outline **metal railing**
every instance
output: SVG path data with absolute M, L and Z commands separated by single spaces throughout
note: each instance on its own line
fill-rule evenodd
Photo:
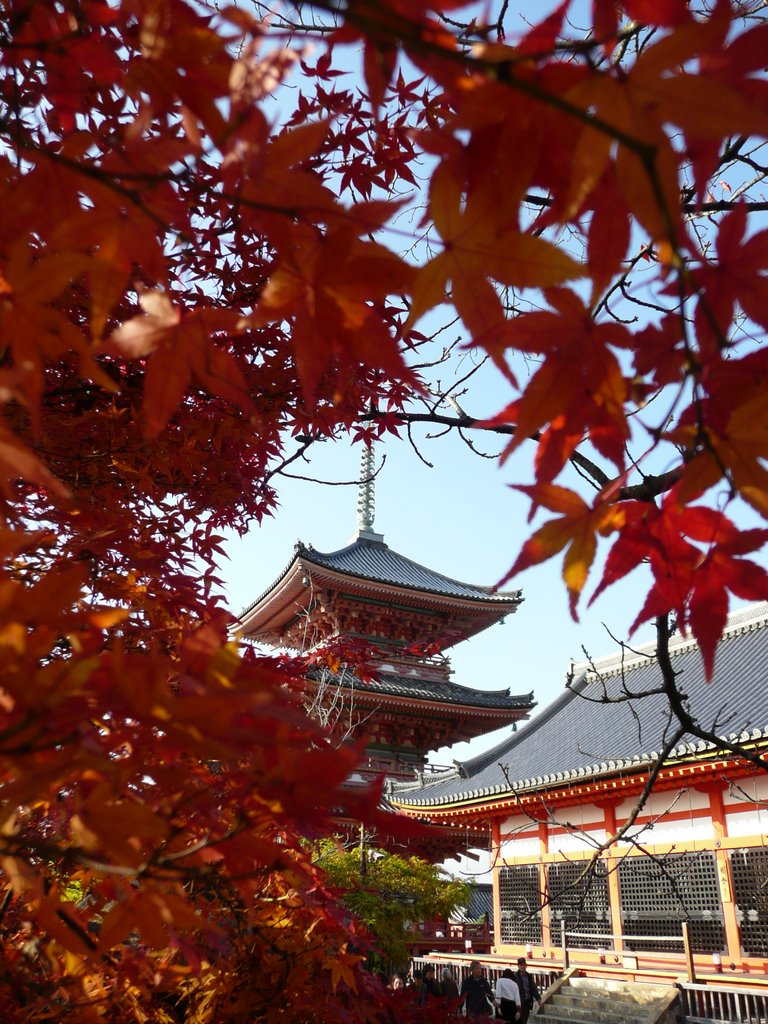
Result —
M 681 982 L 677 984 L 680 994 L 679 1019 L 687 1024 L 766 1024 L 768 1020 L 768 991 L 747 991 L 738 988 Z

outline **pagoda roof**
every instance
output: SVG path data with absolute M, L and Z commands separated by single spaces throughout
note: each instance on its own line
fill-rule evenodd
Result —
M 240 613 L 239 618 L 247 634 L 268 638 L 273 644 L 288 624 L 297 617 L 308 600 L 308 586 L 311 581 L 331 590 L 344 590 L 380 600 L 403 599 L 426 610 L 461 610 L 467 614 L 462 626 L 463 636 L 472 635 L 514 612 L 522 601 L 520 590 L 497 592 L 491 587 L 468 584 L 434 571 L 391 549 L 378 534 L 361 529 L 353 541 L 343 548 L 332 552 L 321 552 L 301 542 L 296 543 L 293 557 L 274 583 Z M 455 636 L 449 642 L 454 643 L 461 637 Z
M 431 679 L 395 673 L 379 672 L 376 677 L 365 683 L 348 673 L 333 676 L 331 681 L 346 688 L 354 688 L 359 695 L 364 696 L 369 693 L 373 695 L 412 699 L 471 709 L 498 710 L 503 712 L 514 711 L 530 711 L 535 705 L 532 692 L 520 695 L 513 695 L 508 688 L 483 691 L 460 685 L 446 679 Z M 318 669 L 309 674 L 315 677 Z
M 494 592 L 493 588 L 464 583 L 434 571 L 396 552 L 381 540 L 368 539 L 362 531 L 355 540 L 342 549 L 329 553 L 318 552 L 310 546 L 299 545 L 298 552 L 304 560 L 349 576 L 421 592 L 494 604 L 520 603 L 520 591 L 504 592 Z
M 659 671 L 653 643 L 575 667 L 572 683 L 565 692 L 514 735 L 485 752 L 421 783 L 397 783 L 390 799 L 399 807 L 427 810 L 491 801 L 511 795 L 570 785 L 601 777 L 639 772 L 655 762 L 672 728 L 666 695 L 658 692 L 628 700 L 629 696 L 659 689 Z M 690 713 L 701 725 L 722 739 L 750 744 L 768 739 L 768 603 L 746 607 L 732 616 L 718 647 L 713 681 L 706 680 L 701 653 L 693 640 L 670 640 L 670 658 Z M 670 759 L 713 756 L 713 745 L 687 735 L 670 754 Z

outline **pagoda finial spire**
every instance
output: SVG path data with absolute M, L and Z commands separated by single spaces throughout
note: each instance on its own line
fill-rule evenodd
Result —
M 360 479 L 357 508 L 358 514 L 358 529 L 363 532 L 372 532 L 375 514 L 375 466 L 372 446 L 364 445 L 361 460 Z

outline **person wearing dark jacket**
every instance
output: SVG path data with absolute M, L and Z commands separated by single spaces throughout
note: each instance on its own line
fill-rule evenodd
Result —
M 524 957 L 520 957 L 517 962 L 518 970 L 512 976 L 512 980 L 517 986 L 520 996 L 520 1013 L 519 1024 L 526 1024 L 532 1009 L 534 1001 L 540 1002 L 541 995 L 534 979 L 527 971 L 527 963 Z
M 436 980 L 435 975 L 435 968 L 431 965 L 426 965 L 422 971 L 421 986 L 418 1001 L 420 1005 L 423 1005 L 443 997 L 443 991 L 440 985 Z
M 494 1009 L 494 998 L 489 982 L 482 974 L 482 969 L 479 961 L 473 960 L 470 966 L 471 973 L 465 977 L 461 987 L 459 1007 L 466 1006 L 467 1016 L 492 1016 Z

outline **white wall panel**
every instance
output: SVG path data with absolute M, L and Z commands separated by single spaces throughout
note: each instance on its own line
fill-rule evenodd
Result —
M 577 853 L 590 854 L 594 852 L 597 845 L 605 841 L 606 835 L 605 830 L 588 830 L 583 832 L 565 833 L 550 836 L 549 843 L 549 853 Z
M 754 809 L 738 812 L 726 813 L 726 830 L 729 837 L 764 835 L 768 829 L 768 815 L 765 811 L 759 812 Z
M 519 838 L 515 840 L 501 842 L 501 860 L 504 861 L 519 857 L 525 857 L 531 860 L 537 860 L 540 854 L 540 847 L 538 837 L 534 838 Z
M 652 828 L 641 825 L 634 826 L 627 835 L 632 838 L 646 846 L 660 845 L 672 843 L 683 845 L 696 841 L 709 841 L 714 839 L 714 832 L 711 819 L 700 819 L 682 820 L 667 822 L 658 821 L 654 823 Z M 620 846 L 631 845 L 626 839 L 616 844 Z

